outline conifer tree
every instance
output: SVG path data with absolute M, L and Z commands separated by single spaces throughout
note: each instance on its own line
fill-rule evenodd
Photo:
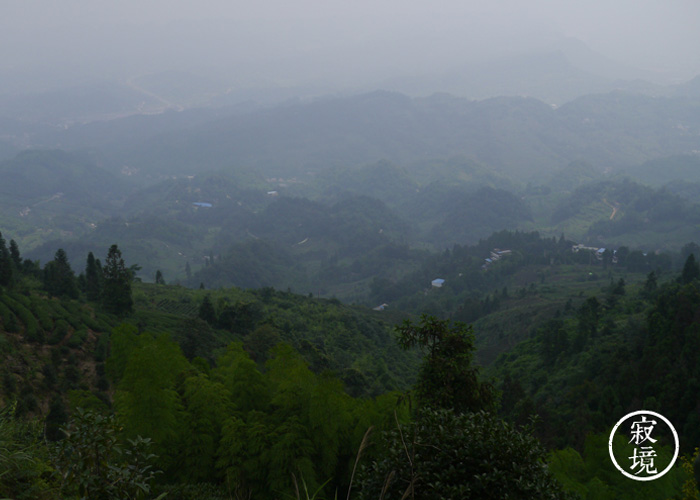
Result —
M 13 278 L 12 261 L 10 253 L 7 248 L 4 240 L 0 232 L 0 286 L 9 287 L 13 283 Z
M 422 405 L 438 408 L 453 409 L 458 412 L 486 410 L 491 410 L 495 403 L 495 393 L 492 385 L 479 380 L 479 368 L 472 365 L 474 346 L 474 336 L 472 327 L 458 322 L 451 326 L 450 320 L 442 320 L 423 314 L 418 325 L 405 320 L 403 324 L 395 328 L 399 343 L 405 349 L 420 347 L 428 352 L 420 369 L 416 386 L 416 392 Z
M 681 277 L 681 281 L 684 285 L 690 283 L 694 280 L 700 278 L 700 269 L 693 253 L 691 253 L 686 260 L 682 273 Z
M 159 270 L 156 271 L 155 279 L 155 283 L 157 284 L 164 285 L 165 283 L 162 272 Z
M 85 274 L 86 288 L 86 292 L 88 300 L 93 301 L 99 300 L 101 296 L 101 289 L 102 285 L 101 280 L 101 268 L 99 267 L 99 260 L 95 260 L 93 253 L 89 252 L 87 259 Z
M 11 239 L 10 242 L 9 250 L 11 258 L 17 270 L 21 269 L 22 261 L 17 243 L 14 239 Z
M 128 269 L 129 274 L 131 283 L 132 282 L 141 282 L 142 280 L 141 278 L 137 276 L 138 272 L 143 268 L 141 266 L 137 264 L 132 264 Z
M 215 309 L 212 303 L 209 295 L 206 295 L 199 309 L 199 318 L 207 322 L 208 324 L 213 325 L 217 322 L 217 318 Z
M 656 274 L 653 270 L 647 276 L 647 278 L 644 284 L 643 291 L 646 297 L 651 297 L 658 287 L 658 282 Z
M 103 271 L 102 303 L 106 310 L 118 315 L 122 315 L 131 312 L 133 305 L 133 301 L 131 295 L 131 273 L 126 267 L 121 252 L 116 244 L 110 246 Z
M 44 283 L 47 290 L 51 295 L 58 296 L 66 296 L 72 298 L 78 298 L 78 290 L 75 279 L 74 273 L 70 266 L 66 252 L 62 249 L 58 249 L 55 254 L 54 260 L 46 264 L 44 271 Z

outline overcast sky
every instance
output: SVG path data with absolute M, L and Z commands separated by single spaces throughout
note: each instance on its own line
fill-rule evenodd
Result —
M 495 0 L 491 2 L 466 0 L 433 1 L 417 0 L 261 0 L 257 2 L 210 0 L 0 0 L 0 76 L 30 71 L 54 75 L 58 81 L 67 74 L 126 78 L 140 74 L 171 69 L 198 71 L 220 67 L 244 77 L 295 81 L 318 78 L 336 82 L 360 74 L 367 79 L 381 79 L 415 66 L 416 70 L 437 71 L 471 60 L 554 43 L 560 36 L 576 37 L 591 48 L 619 62 L 677 78 L 689 78 L 700 72 L 700 0 Z

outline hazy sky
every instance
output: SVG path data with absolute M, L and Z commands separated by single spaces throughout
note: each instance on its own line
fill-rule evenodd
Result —
M 469 60 L 553 43 L 561 36 L 576 37 L 608 57 L 627 64 L 687 79 L 700 72 L 700 0 L 500 0 L 486 1 L 364 0 L 261 0 L 257 2 L 210 0 L 0 0 L 0 75 L 35 70 L 58 77 L 68 74 L 91 76 L 106 75 L 122 78 L 165 69 L 203 69 L 220 67 L 250 79 L 311 79 L 341 80 L 359 74 L 380 79 L 410 69 L 434 71 Z

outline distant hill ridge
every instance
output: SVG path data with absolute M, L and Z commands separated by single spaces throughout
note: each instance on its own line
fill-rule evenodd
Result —
M 573 161 L 582 159 L 612 169 L 638 164 L 656 158 L 700 150 L 700 104 L 688 97 L 660 98 L 619 91 L 579 98 L 557 109 L 534 98 L 503 97 L 472 101 L 441 94 L 425 98 L 411 98 L 395 92 L 377 91 L 366 94 L 294 104 L 220 118 L 182 130 L 166 133 L 137 142 L 113 144 L 106 149 L 115 156 L 115 164 L 133 166 L 144 174 L 195 174 L 203 169 L 224 168 L 233 165 L 246 165 L 258 168 L 267 175 L 299 175 L 333 167 L 359 165 L 384 159 L 400 163 L 464 155 L 523 180 L 537 172 L 552 171 Z

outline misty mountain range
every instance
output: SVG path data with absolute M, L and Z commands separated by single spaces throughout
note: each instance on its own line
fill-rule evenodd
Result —
M 607 170 L 639 164 L 654 158 L 698 151 L 700 79 L 670 86 L 651 83 L 653 74 L 611 61 L 576 39 L 566 38 L 537 49 L 453 66 L 453 70 L 394 77 L 377 84 L 386 91 L 334 90 L 332 86 L 312 83 L 247 87 L 244 83 L 233 84 L 220 76 L 208 76 L 179 71 L 149 74 L 120 81 L 107 80 L 37 93 L 0 95 L 0 158 L 8 159 L 24 148 L 54 148 L 93 152 L 101 164 L 117 173 L 126 170 L 145 180 L 238 166 L 260 167 L 266 175 L 300 175 L 333 166 L 364 164 L 384 159 L 401 163 L 464 155 L 522 179 L 542 169 L 551 170 L 582 158 Z
M 207 253 L 245 255 L 229 249 L 252 239 L 273 242 L 268 255 L 326 264 L 341 257 L 348 244 L 341 235 L 318 239 L 319 227 L 349 227 L 374 249 L 408 243 L 437 250 L 455 244 L 471 243 L 500 229 L 527 228 L 558 235 L 563 231 L 579 239 L 666 248 L 687 241 L 700 195 L 700 180 L 692 175 L 700 145 L 700 78 L 672 87 L 643 82 L 643 72 L 617 65 L 571 39 L 557 49 L 485 61 L 425 80 L 393 80 L 393 85 L 404 90 L 414 84 L 434 89 L 449 81 L 454 93 L 434 93 L 426 97 L 386 90 L 357 93 L 305 94 L 300 87 L 272 87 L 248 93 L 245 89 L 220 86 L 216 79 L 176 72 L 146 75 L 119 83 L 109 82 L 5 99 L 0 105 L 0 173 L 5 181 L 0 200 L 5 212 L 1 221 L 33 255 L 45 261 L 58 244 L 75 256 L 107 244 L 118 233 L 127 251 L 151 273 L 156 265 L 173 275 L 181 275 L 186 259 L 196 268 Z M 619 182 L 618 174 L 666 191 L 647 191 L 636 185 L 601 187 L 606 182 Z M 372 267 L 349 263 L 342 276 L 370 276 Z M 192 211 L 195 201 L 213 204 L 212 210 Z M 636 209 L 644 197 L 655 201 L 641 211 Z M 365 249 L 346 258 L 360 259 Z M 618 207 L 614 222 L 609 207 Z M 476 101 L 459 95 L 480 96 Z
M 211 71 L 201 74 L 180 70 L 146 73 L 128 78 L 116 79 L 112 77 L 86 78 L 80 83 L 66 85 L 46 80 L 44 90 L 32 90 L 31 86 L 12 85 L 12 72 L 1 75 L 4 91 L 0 89 L 0 116 L 17 118 L 25 122 L 67 125 L 115 118 L 131 114 L 150 114 L 172 109 L 178 110 L 205 107 L 216 108 L 254 103 L 260 106 L 270 106 L 300 99 L 317 99 L 329 96 L 361 94 L 377 89 L 394 91 L 414 97 L 427 96 L 437 92 L 478 100 L 501 96 L 532 97 L 554 105 L 560 105 L 583 95 L 621 90 L 655 96 L 669 96 L 686 91 L 681 83 L 671 85 L 659 74 L 616 62 L 592 50 L 585 43 L 573 38 L 559 38 L 552 42 L 542 45 L 459 62 L 457 58 L 444 64 L 445 68 L 433 71 L 417 68 L 413 71 L 398 72 L 389 77 L 349 87 L 321 81 L 303 80 L 283 82 L 248 80 L 241 74 L 232 78 Z
M 675 154 L 689 154 L 700 149 L 700 101 L 693 97 L 652 97 L 620 91 L 581 97 L 555 109 L 534 98 L 504 97 L 473 101 L 442 94 L 424 98 L 413 98 L 397 93 L 379 91 L 356 96 L 326 99 L 230 114 L 205 109 L 134 117 L 73 127 L 63 130 L 42 130 L 32 138 L 34 146 L 77 150 L 93 150 L 105 167 L 115 172 L 129 171 L 138 179 L 154 181 L 168 176 L 193 175 L 203 171 L 239 166 L 255 167 L 268 176 L 299 176 L 333 167 L 359 165 L 384 159 L 401 163 L 464 155 L 521 179 L 583 159 L 606 170 L 612 170 Z

